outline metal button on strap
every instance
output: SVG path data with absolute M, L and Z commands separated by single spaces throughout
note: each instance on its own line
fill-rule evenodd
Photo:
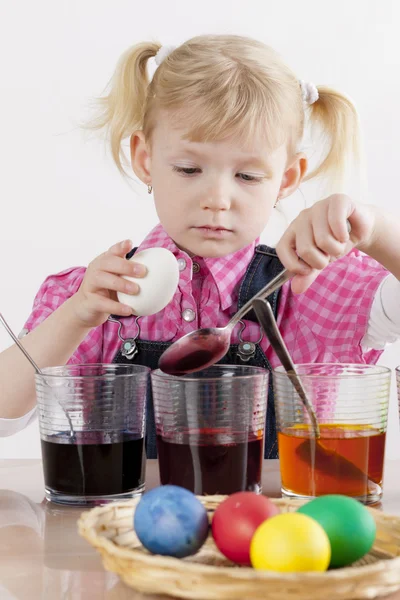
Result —
M 186 266 L 186 260 L 183 258 L 179 258 L 178 261 L 178 265 L 179 271 L 181 271 L 185 270 Z
M 194 275 L 195 274 L 199 273 L 200 269 L 200 265 L 196 262 L 193 262 L 193 267 L 192 267 Z
M 191 309 L 185 309 L 184 311 L 183 309 L 182 315 L 183 319 L 187 322 L 192 322 L 196 317 L 196 313 Z

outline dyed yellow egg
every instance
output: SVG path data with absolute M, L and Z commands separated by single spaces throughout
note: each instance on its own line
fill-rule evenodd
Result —
M 328 536 L 320 524 L 310 517 L 299 513 L 284 513 L 273 517 L 262 523 L 255 532 L 250 545 L 250 557 L 252 566 L 258 570 L 269 570 L 283 572 L 324 571 L 328 568 L 331 557 L 331 548 Z

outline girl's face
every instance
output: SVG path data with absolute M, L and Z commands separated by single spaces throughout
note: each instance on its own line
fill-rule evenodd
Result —
M 260 235 L 267 223 L 276 201 L 292 193 L 298 186 L 306 170 L 306 159 L 301 155 L 289 157 L 284 145 L 270 152 L 265 137 L 261 136 L 250 145 L 240 146 L 233 138 L 215 142 L 192 142 L 184 139 L 186 132 L 185 127 L 172 123 L 168 113 L 161 113 L 152 134 L 151 145 L 146 141 L 142 132 L 136 132 L 131 139 L 132 167 L 141 180 L 152 185 L 157 213 L 161 223 L 168 234 L 180 248 L 192 255 L 207 257 L 218 257 L 230 254 L 253 242 Z

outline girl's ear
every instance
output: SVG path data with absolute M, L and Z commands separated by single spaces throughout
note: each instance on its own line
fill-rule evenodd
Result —
M 151 164 L 151 159 L 148 145 L 145 138 L 143 131 L 139 130 L 131 134 L 130 143 L 130 152 L 132 169 L 138 178 L 148 186 L 151 182 L 151 176 L 150 172 Z
M 302 153 L 297 153 L 289 163 L 284 173 L 279 192 L 279 199 L 289 196 L 297 190 L 306 173 L 308 164 L 306 156 Z

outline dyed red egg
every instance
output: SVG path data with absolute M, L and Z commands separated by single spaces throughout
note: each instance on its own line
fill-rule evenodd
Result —
M 212 534 L 216 545 L 223 555 L 235 563 L 243 565 L 250 565 L 250 558 L 249 553 L 251 540 L 258 526 L 271 517 L 276 515 L 280 512 L 278 507 L 267 497 L 250 492 L 238 492 L 231 495 L 219 505 L 214 514 L 212 522 Z

